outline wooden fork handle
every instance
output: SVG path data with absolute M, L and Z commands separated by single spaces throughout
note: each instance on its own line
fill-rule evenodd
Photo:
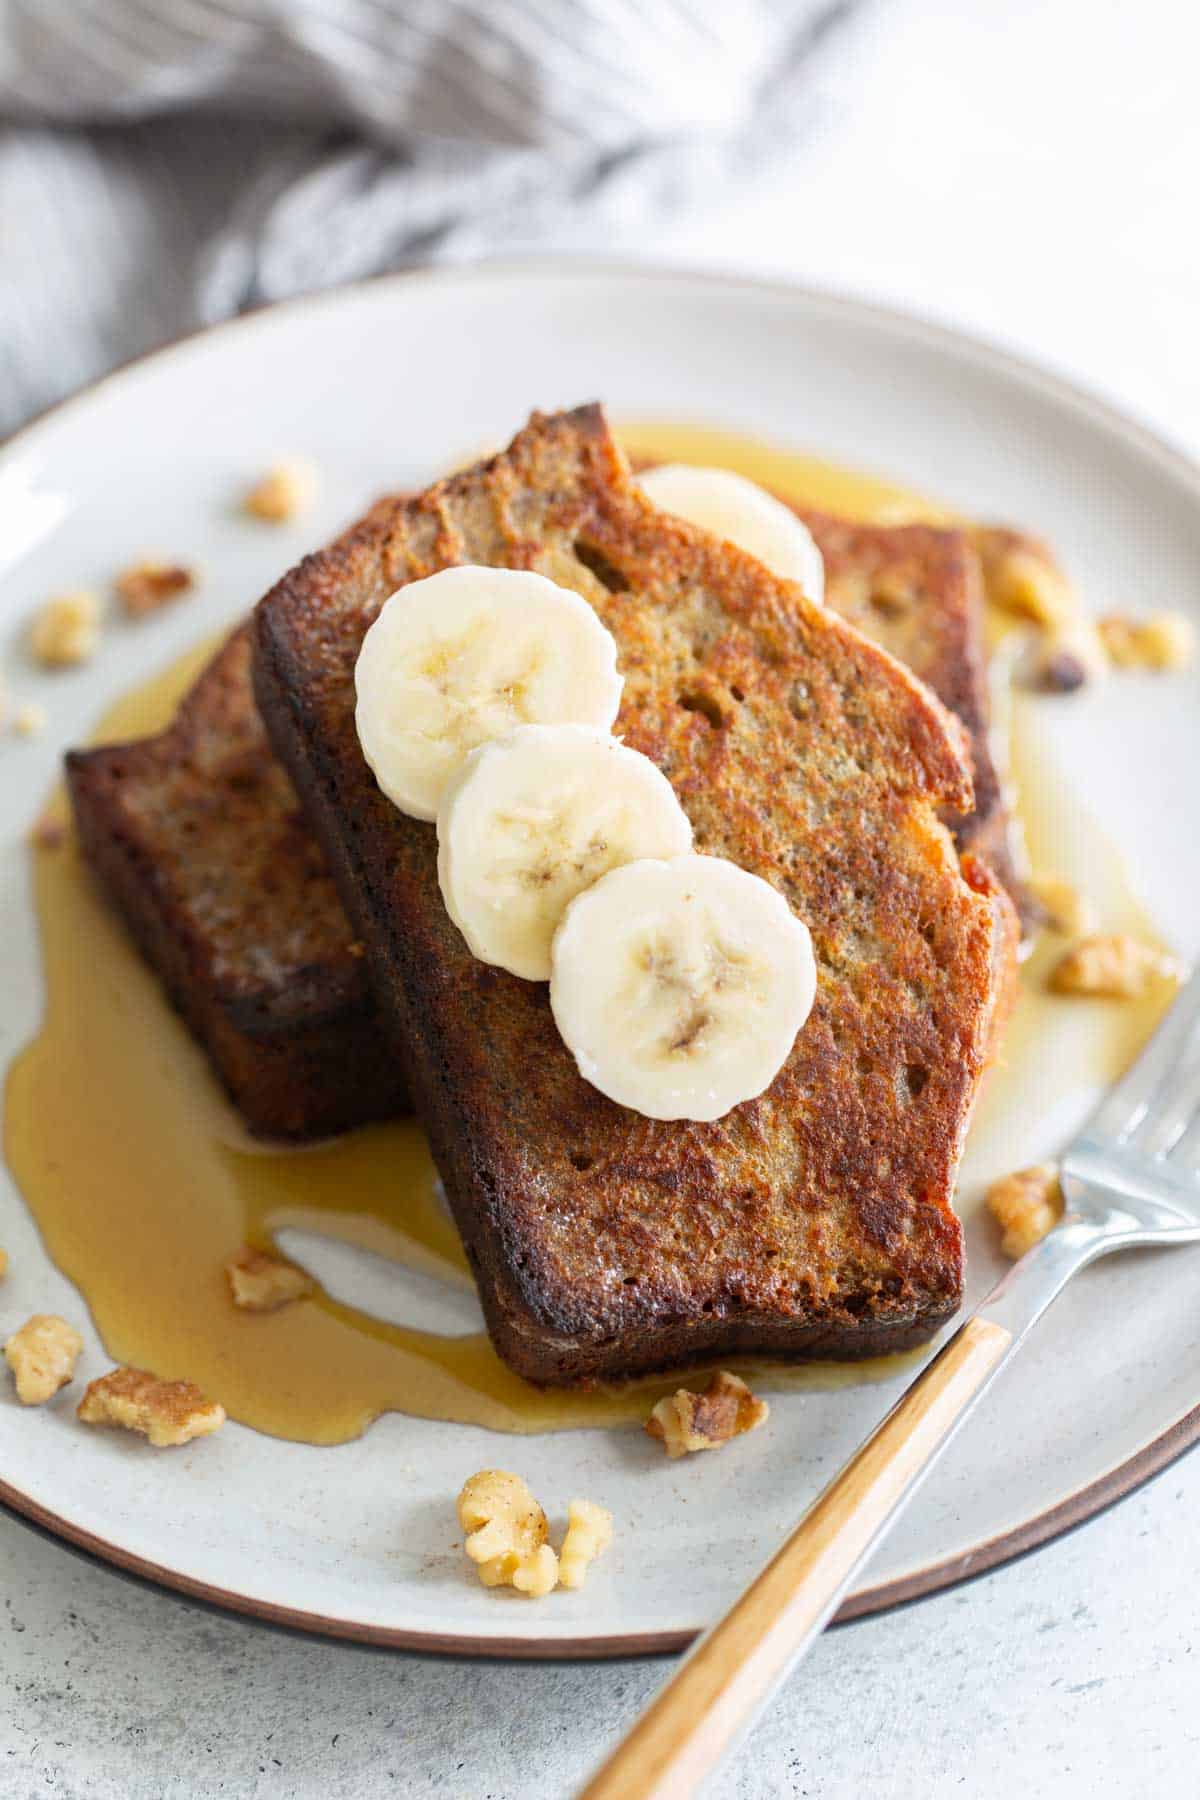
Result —
M 580 1800 L 681 1800 L 692 1794 L 778 1685 L 804 1647 L 817 1634 L 887 1522 L 898 1511 L 1012 1343 L 1012 1333 L 996 1322 L 975 1316 L 957 1332 L 811 1508 L 776 1555 L 725 1616 L 697 1645 L 580 1795 Z

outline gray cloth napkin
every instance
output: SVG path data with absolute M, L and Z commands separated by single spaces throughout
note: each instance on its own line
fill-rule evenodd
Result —
M 0 432 L 101 371 L 197 325 L 264 302 L 406 264 L 551 248 L 637 247 L 651 252 L 661 219 L 781 166 L 820 117 L 819 50 L 854 0 L 0 0 Z

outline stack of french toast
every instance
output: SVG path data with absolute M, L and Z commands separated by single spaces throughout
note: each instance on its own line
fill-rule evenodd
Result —
M 870 526 L 796 508 L 824 563 L 823 600 L 734 544 L 653 503 L 596 406 L 532 419 L 504 452 L 415 494 L 386 498 L 334 543 L 288 572 L 217 654 L 160 737 L 70 754 L 69 789 L 85 854 L 253 1132 L 303 1142 L 413 1108 L 425 1127 L 498 1353 L 523 1377 L 548 1385 L 610 1380 L 739 1352 L 786 1358 L 856 1358 L 919 1344 L 955 1312 L 962 1297 L 963 1239 L 952 1205 L 957 1159 L 1013 982 L 1018 932 L 1003 796 L 989 752 L 979 564 L 966 532 L 923 525 Z M 669 782 L 699 857 L 721 859 L 769 886 L 809 934 L 816 993 L 766 1086 L 713 1116 L 656 1116 L 597 1084 L 565 1038 L 547 987 L 477 953 L 448 908 L 436 824 L 395 802 L 363 752 L 361 667 L 367 635 L 410 589 L 453 568 L 533 572 L 585 603 L 614 645 L 620 700 L 611 731 Z

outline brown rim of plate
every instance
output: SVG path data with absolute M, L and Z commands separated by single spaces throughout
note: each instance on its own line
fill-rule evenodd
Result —
M 387 284 L 454 283 L 535 277 L 691 282 L 708 287 L 767 293 L 854 316 L 948 351 L 968 351 L 974 359 L 1049 395 L 1092 424 L 1102 424 L 1187 481 L 1200 496 L 1200 465 L 1171 441 L 1063 377 L 983 339 L 907 312 L 827 289 L 785 281 L 582 256 L 563 259 L 547 256 L 489 262 L 467 267 L 429 267 L 383 273 L 333 289 L 302 295 L 212 324 L 143 353 L 38 413 L 0 443 L 1 456 L 48 420 L 84 402 L 128 372 L 199 340 L 244 327 L 248 319 L 335 302 L 338 294 Z M 74 1549 L 131 1577 L 262 1624 L 359 1644 L 427 1654 L 526 1660 L 585 1660 L 678 1653 L 691 1642 L 698 1629 L 586 1636 L 581 1638 L 487 1637 L 373 1626 L 243 1596 L 154 1563 L 77 1526 L 0 1480 L 0 1507 Z M 1034 1550 L 1082 1524 L 1130 1494 L 1200 1441 L 1200 1402 L 1128 1458 L 1037 1515 L 958 1554 L 848 1595 L 831 1622 L 838 1626 L 953 1588 Z
M 675 1654 L 687 1648 L 701 1628 L 563 1638 L 487 1637 L 370 1625 L 248 1597 L 158 1565 L 70 1523 L 0 1479 L 0 1504 L 9 1514 L 125 1576 L 270 1627 L 377 1648 L 458 1657 L 541 1661 L 588 1660 Z M 830 1623 L 837 1627 L 962 1585 L 1030 1552 L 1080 1526 L 1112 1506 L 1173 1463 L 1200 1440 L 1200 1404 L 1132 1456 L 1044 1512 L 957 1555 L 848 1595 Z

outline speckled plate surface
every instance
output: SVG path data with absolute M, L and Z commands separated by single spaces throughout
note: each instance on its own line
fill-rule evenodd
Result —
M 1200 471 L 1141 429 L 1049 376 L 946 332 L 858 304 L 777 285 L 606 267 L 530 265 L 393 278 L 266 312 L 177 345 L 107 380 L 18 434 L 0 454 L 0 653 L 7 683 L 48 708 L 49 728 L 39 740 L 0 742 L 0 1063 L 5 1065 L 36 1028 L 42 996 L 24 838 L 64 747 L 80 739 L 108 701 L 244 608 L 287 564 L 384 488 L 420 483 L 467 449 L 506 438 L 530 410 L 602 396 L 615 416 L 695 418 L 890 476 L 964 510 L 1019 520 L 1048 534 L 1098 604 L 1138 599 L 1200 612 Z M 522 1440 L 389 1415 L 353 1444 L 318 1451 L 237 1428 L 168 1456 L 75 1425 L 69 1398 L 33 1414 L 0 1390 L 0 1498 L 71 1543 L 165 1584 L 260 1617 L 369 1642 L 500 1655 L 602 1655 L 677 1647 L 727 1603 L 896 1395 L 898 1382 L 777 1397 L 770 1425 L 731 1453 L 669 1465 L 641 1433 L 586 1431 Z M 1200 1251 L 1115 1258 L 1074 1283 L 948 1454 L 845 1606 L 852 1615 L 944 1586 L 1042 1541 L 1118 1497 L 1200 1435 Z M 1200 675 L 1132 678 L 1048 715 L 1039 764 L 1071 799 L 1061 813 L 1061 868 L 1102 888 L 1091 816 L 1120 845 L 1154 920 L 1181 953 L 1197 951 L 1200 846 L 1192 772 L 1200 763 Z M 585 1589 L 538 1604 L 481 1589 L 463 1565 L 449 1500 L 471 1468 L 516 1462 L 545 1497 L 588 1493 L 614 1508 L 619 1537 Z M 39 676 L 23 660 L 23 622 L 47 591 L 97 580 L 143 548 L 150 519 L 154 542 L 205 564 L 203 595 L 118 641 L 69 682 Z M 1049 1154 L 1095 1097 L 1082 1044 L 1066 1037 L 1039 1055 L 963 1174 L 973 1295 L 998 1273 L 992 1236 L 969 1209 L 984 1175 Z M 82 1315 L 81 1300 L 48 1261 L 17 1190 L 0 1171 L 0 1238 L 13 1260 L 0 1296 L 0 1331 L 39 1309 Z M 318 512 L 282 536 L 256 531 L 229 513 L 229 492 L 283 451 L 311 454 L 326 473 Z M 103 1349 L 89 1327 L 88 1367 L 103 1367 Z

